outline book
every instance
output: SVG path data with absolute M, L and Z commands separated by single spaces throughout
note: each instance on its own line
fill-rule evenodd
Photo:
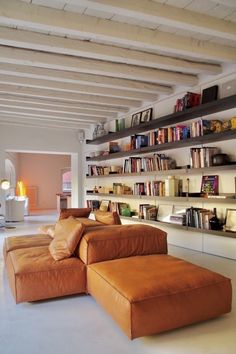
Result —
M 203 196 L 214 195 L 218 195 L 219 193 L 219 176 L 217 175 L 204 175 L 206 176 L 202 176 L 201 190 L 201 194 L 205 195 Z

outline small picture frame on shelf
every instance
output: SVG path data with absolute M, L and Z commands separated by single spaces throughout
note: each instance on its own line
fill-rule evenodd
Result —
M 226 218 L 225 227 L 225 231 L 236 232 L 236 209 L 226 209 Z
M 99 209 L 100 211 L 107 212 L 109 208 L 110 201 L 108 200 L 101 200 L 100 206 Z
M 151 120 L 152 118 L 152 108 L 150 108 L 146 110 L 141 112 L 140 124 L 141 123 L 145 123 Z
M 134 114 L 133 113 L 131 123 L 131 127 L 136 126 L 140 124 L 141 114 L 141 112 L 139 112 Z

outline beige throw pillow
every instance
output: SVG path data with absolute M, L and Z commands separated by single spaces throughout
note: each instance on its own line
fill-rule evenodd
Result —
M 68 217 L 70 218 L 60 220 L 56 223 L 55 230 L 55 235 L 52 241 L 49 246 L 49 250 L 52 256 L 56 260 L 61 260 L 70 257 L 74 252 L 83 234 L 85 226 L 72 217 Z
M 53 239 L 55 235 L 55 224 L 50 224 L 48 225 L 43 225 L 39 227 L 39 231 L 52 237 Z

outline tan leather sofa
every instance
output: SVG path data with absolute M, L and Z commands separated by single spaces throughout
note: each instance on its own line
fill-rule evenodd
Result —
M 134 225 L 115 225 L 87 227 L 72 257 L 57 262 L 50 256 L 48 244 L 52 241 L 44 235 L 26 236 L 5 239 L 4 254 L 9 281 L 11 289 L 17 303 L 25 301 L 33 301 L 72 294 L 85 293 L 91 294 L 96 300 L 112 317 L 130 339 L 161 332 L 219 316 L 231 311 L 232 291 L 230 279 L 221 275 L 174 257 L 167 255 L 167 236 L 165 232 L 147 225 L 136 224 Z

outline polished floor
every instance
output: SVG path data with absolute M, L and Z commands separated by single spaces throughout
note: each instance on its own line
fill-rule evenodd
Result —
M 175 330 L 167 333 L 140 338 L 131 341 L 124 335 L 116 324 L 90 296 L 82 295 L 56 299 L 34 303 L 25 303 L 16 305 L 9 290 L 1 251 L 0 261 L 0 354 L 204 354 L 236 354 L 236 262 L 231 260 L 184 249 L 178 247 L 170 246 L 169 253 L 220 273 L 231 278 L 233 285 L 233 308 L 231 313 L 217 319 Z M 55 214 L 48 213 L 44 216 L 36 215 L 27 217 L 24 222 L 15 224 L 16 228 L 12 229 L 0 229 L 0 249 L 6 236 L 36 233 L 40 224 L 52 223 L 57 219 Z

